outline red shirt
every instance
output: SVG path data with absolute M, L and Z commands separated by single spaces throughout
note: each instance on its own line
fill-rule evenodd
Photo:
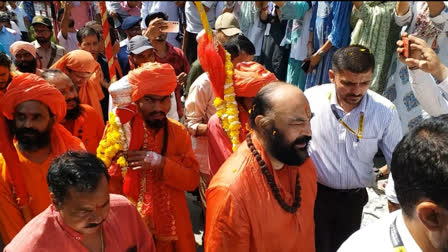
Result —
M 156 62 L 163 63 L 167 63 L 171 65 L 174 69 L 177 76 L 178 75 L 183 72 L 187 74 L 189 73 L 190 69 L 189 63 L 188 62 L 182 50 L 179 48 L 172 46 L 170 43 L 166 42 L 167 48 L 168 46 L 167 55 L 163 58 L 161 58 L 156 54 L 155 58 Z
M 53 251 L 76 252 L 88 252 L 88 249 L 81 244 L 82 235 L 65 225 L 59 213 L 50 205 L 47 209 L 30 221 L 14 238 L 6 247 L 4 251 L 7 252 L 12 251 L 16 252 L 35 251 Z M 106 252 L 116 252 L 127 251 L 129 248 L 136 247 L 138 251 L 156 252 L 152 237 L 135 207 L 123 196 L 112 194 L 110 196 L 110 211 L 108 216 L 102 225 Z

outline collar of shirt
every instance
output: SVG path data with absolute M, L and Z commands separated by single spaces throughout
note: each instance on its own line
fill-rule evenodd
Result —
M 51 206 L 51 211 L 54 217 L 58 224 L 61 228 L 64 231 L 71 237 L 76 240 L 81 242 L 82 240 L 82 235 L 74 230 L 72 228 L 65 224 L 59 212 L 54 209 L 54 206 Z
M 397 216 L 396 223 L 398 232 L 403 242 L 406 251 L 418 252 L 422 252 L 421 248 L 418 245 L 410 233 L 404 222 L 404 220 L 402 210 L 397 210 Z
M 351 112 L 347 113 L 347 114 L 355 112 L 364 113 L 365 113 L 367 104 L 368 97 L 368 93 L 366 92 L 361 101 L 359 105 L 352 110 Z M 332 90 L 329 95 L 330 96 L 329 99 L 330 105 L 335 105 L 338 110 L 343 112 L 344 116 L 345 114 L 345 113 L 342 107 L 338 104 L 336 94 L 335 88 L 335 84 L 333 84 L 333 86 Z

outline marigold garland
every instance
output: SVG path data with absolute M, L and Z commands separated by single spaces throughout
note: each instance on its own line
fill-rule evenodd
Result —
M 118 153 L 127 150 L 127 144 L 126 137 L 124 132 L 123 127 L 118 116 L 111 112 L 110 111 L 109 118 L 109 124 L 106 131 L 105 135 L 102 140 L 101 140 L 97 149 L 97 157 L 103 161 L 108 168 L 111 165 L 112 161 L 117 154 Z M 122 168 L 127 168 L 128 164 L 124 156 L 121 154 L 117 160 L 117 164 Z M 123 177 L 125 176 L 127 169 L 123 169 Z
M 230 54 L 226 51 L 226 60 L 225 65 L 226 75 L 226 79 L 224 87 L 224 101 L 220 98 L 216 98 L 214 102 L 217 112 L 217 116 L 221 119 L 222 125 L 232 143 L 232 150 L 235 151 L 237 147 L 240 143 L 239 136 L 239 131 L 241 127 L 241 123 L 239 121 L 239 112 L 237 107 L 237 103 L 235 99 L 235 95 L 233 85 L 233 66 Z

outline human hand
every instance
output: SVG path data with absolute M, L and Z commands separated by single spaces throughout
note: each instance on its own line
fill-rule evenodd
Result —
M 184 72 L 180 73 L 177 77 L 177 79 L 178 85 L 182 86 L 186 84 L 185 83 L 187 80 L 188 75 Z
M 168 27 L 162 18 L 155 18 L 155 19 L 151 21 L 148 25 L 147 29 L 143 32 L 143 36 L 145 36 L 151 41 L 155 40 L 155 39 L 163 34 L 163 31 L 161 31 L 168 28 Z
M 114 12 L 116 11 L 110 10 L 109 11 L 109 15 L 113 17 L 114 18 L 118 18 L 118 13 Z
M 282 7 L 283 7 L 286 2 L 287 1 L 273 1 L 274 4 L 281 8 Z
M 64 8 L 64 12 L 69 13 L 71 13 L 72 7 L 72 2 L 68 1 L 64 1 L 64 3 L 62 7 Z
M 162 156 L 159 154 L 155 152 L 151 151 L 128 151 L 127 154 L 127 159 L 129 167 L 130 168 L 134 170 L 141 169 L 151 169 L 155 170 L 159 168 L 161 168 L 162 160 Z
M 313 69 L 318 65 L 321 59 L 321 57 L 317 52 L 315 53 L 309 57 L 308 57 L 303 61 L 308 61 L 308 60 L 310 61 L 310 65 L 308 69 L 307 73 L 311 72 L 312 70 Z

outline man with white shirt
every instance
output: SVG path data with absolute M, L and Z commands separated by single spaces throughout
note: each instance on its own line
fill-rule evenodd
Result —
M 310 103 L 311 110 L 314 114 L 311 124 L 313 135 L 308 151 L 316 167 L 318 178 L 318 189 L 315 207 L 316 252 L 333 252 L 354 232 L 360 228 L 363 207 L 368 202 L 368 196 L 365 188 L 374 185 L 376 179 L 373 160 L 380 147 L 389 166 L 393 149 L 402 137 L 402 133 L 398 114 L 392 102 L 372 91 L 368 90 L 370 85 L 375 64 L 374 57 L 367 48 L 357 45 L 352 45 L 335 51 L 332 62 L 332 67 L 329 71 L 329 77 L 333 84 L 326 84 L 308 89 L 304 92 Z
M 17 19 L 17 25 L 19 26 L 22 36 L 22 40 L 27 41 L 28 41 L 28 28 L 30 25 L 29 21 L 26 16 L 24 9 L 18 6 L 17 7 L 16 1 L 8 1 L 9 4 L 8 9 L 9 11 L 14 13 L 16 15 Z
M 410 131 L 397 146 L 393 153 L 391 168 L 395 182 L 395 191 L 403 209 L 392 213 L 388 216 L 360 230 L 354 234 L 339 248 L 338 252 L 364 251 L 407 251 L 418 252 L 422 251 L 443 252 L 448 250 L 448 192 L 448 152 L 448 115 L 443 115 L 425 120 Z

